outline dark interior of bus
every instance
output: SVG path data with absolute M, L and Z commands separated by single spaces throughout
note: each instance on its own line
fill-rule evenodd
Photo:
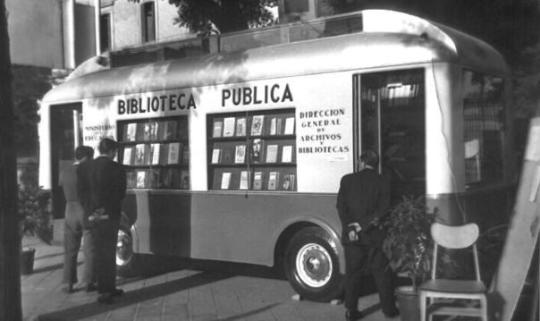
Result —
M 372 150 L 380 155 L 379 171 L 390 180 L 392 201 L 397 201 L 404 195 L 418 196 L 425 193 L 426 172 L 425 165 L 425 109 L 424 86 L 424 69 L 418 69 L 371 73 L 357 76 L 356 83 L 360 83 L 360 99 L 357 125 L 359 137 L 357 145 L 361 151 Z

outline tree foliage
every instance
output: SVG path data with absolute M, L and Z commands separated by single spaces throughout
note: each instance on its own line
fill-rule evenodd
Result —
M 170 4 L 176 5 L 178 12 L 178 16 L 174 22 L 180 26 L 186 27 L 191 31 L 200 35 L 209 35 L 213 33 L 221 33 L 237 31 L 247 29 L 250 27 L 265 26 L 273 23 L 274 19 L 269 8 L 277 6 L 278 0 L 168 0 Z M 141 0 L 127 0 L 134 2 L 138 2 Z

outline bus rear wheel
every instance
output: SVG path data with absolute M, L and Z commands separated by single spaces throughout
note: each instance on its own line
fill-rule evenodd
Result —
M 336 242 L 324 229 L 317 227 L 308 227 L 301 230 L 294 235 L 286 248 L 284 260 L 284 267 L 286 275 L 294 290 L 303 298 L 309 300 L 323 302 L 327 302 L 339 296 L 342 290 L 342 276 L 339 271 L 339 263 L 337 251 L 331 244 Z

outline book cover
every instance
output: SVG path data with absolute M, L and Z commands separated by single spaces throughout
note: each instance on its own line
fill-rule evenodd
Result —
M 144 165 L 151 165 L 152 160 L 151 149 L 151 145 L 149 144 L 145 144 L 144 147 Z
M 277 133 L 277 121 L 276 117 L 272 117 L 270 123 L 270 130 L 269 135 L 276 135 Z
M 223 172 L 222 175 L 221 185 L 221 189 L 229 189 L 230 184 L 231 174 L 230 172 Z
M 145 145 L 143 144 L 137 144 L 135 147 L 135 155 L 134 164 L 137 165 L 144 165 L 145 163 Z
M 219 120 L 214 120 L 213 127 L 213 133 L 212 137 L 216 138 L 218 137 L 222 137 L 223 121 Z
M 169 144 L 165 143 L 161 144 L 160 145 L 160 152 L 159 163 L 160 165 L 164 165 L 168 164 L 168 148 Z
M 268 186 L 268 190 L 276 190 L 277 187 L 279 182 L 279 172 L 277 172 L 273 171 L 269 173 Z
M 160 140 L 164 140 L 166 139 L 167 121 L 159 121 L 157 127 L 158 128 L 157 133 L 157 139 Z
M 238 118 L 236 122 L 236 136 L 246 136 L 246 118 L 244 117 L 240 117 L 242 118 Z
M 144 170 L 139 170 L 141 171 L 137 171 L 136 186 L 138 188 L 145 188 L 146 186 L 146 171 Z
M 281 162 L 284 163 L 288 163 L 292 162 L 292 145 L 284 145 L 282 148 L 282 157 Z
M 234 159 L 233 157 L 234 157 L 233 153 L 232 146 L 227 146 L 229 147 L 224 147 L 222 153 L 222 158 L 221 163 L 226 164 L 232 164 Z
M 294 133 L 294 129 L 295 121 L 294 117 L 289 117 L 291 118 L 286 118 L 285 122 L 285 126 L 284 135 L 293 135 Z
M 143 126 L 143 136 L 142 140 L 147 141 L 149 141 L 151 136 L 151 124 L 147 122 L 147 123 L 142 124 Z
M 225 117 L 223 123 L 223 137 L 230 137 L 234 136 L 235 128 L 235 117 Z
M 150 188 L 159 188 L 161 184 L 160 183 L 160 178 L 159 176 L 160 174 L 158 169 L 149 169 L 147 172 L 147 187 Z
M 246 145 L 240 144 L 242 145 L 237 145 L 235 148 L 235 163 L 240 164 L 245 162 L 246 149 Z
M 136 136 L 135 140 L 138 141 L 143 141 L 144 139 L 144 125 L 143 123 L 139 123 L 135 125 L 136 129 Z
M 149 140 L 158 140 L 158 122 L 156 121 L 151 121 L 149 124 Z
M 181 159 L 182 159 L 182 164 L 187 165 L 189 165 L 190 157 L 190 151 L 188 146 L 186 144 L 183 148 L 183 151 Z
M 283 177 L 282 188 L 284 190 L 289 191 L 293 191 L 294 189 L 295 178 L 295 174 L 287 174 Z
M 131 165 L 132 163 L 132 157 L 133 147 L 125 147 L 123 153 L 123 160 L 122 164 L 125 165 Z
M 137 180 L 137 176 L 135 171 L 128 171 L 126 174 L 126 187 L 129 188 L 135 188 L 136 186 Z
M 214 148 L 212 152 L 212 156 L 211 163 L 214 164 L 219 164 L 220 161 L 221 149 L 217 148 Z
M 189 189 L 190 185 L 190 181 L 189 172 L 186 170 L 182 170 L 180 176 L 181 182 L 180 180 L 181 188 L 184 189 Z
M 249 188 L 249 172 L 247 171 L 241 171 L 240 176 L 240 178 L 239 189 L 244 190 L 250 189 Z
M 162 188 L 172 188 L 173 186 L 174 178 L 174 174 L 177 170 L 169 168 L 165 168 L 161 170 L 160 180 L 160 184 Z
M 177 122 L 173 120 L 169 120 L 171 121 L 167 121 L 165 131 L 165 138 L 163 139 L 169 140 L 178 138 L 177 137 Z
M 264 115 L 254 115 L 252 119 L 251 134 L 253 136 L 258 136 L 262 135 L 263 126 L 264 122 Z
M 125 140 L 128 141 L 134 141 L 136 140 L 136 136 L 137 124 L 135 123 L 128 123 L 126 127 Z
M 153 165 L 157 165 L 160 164 L 160 150 L 161 152 L 160 144 L 156 143 L 150 145 L 150 153 L 151 157 L 150 157 L 152 166 Z
M 266 163 L 273 163 L 277 162 L 278 145 L 273 144 L 267 146 L 266 157 Z
M 168 155 L 167 164 L 178 164 L 180 159 L 180 143 L 176 142 L 174 143 L 170 143 L 168 149 Z
M 255 172 L 254 173 L 253 189 L 255 190 L 260 190 L 262 189 L 262 185 L 263 173 L 260 171 L 257 171 Z
M 250 155 L 251 157 L 251 161 L 254 163 L 260 163 L 263 161 L 262 156 L 263 144 L 262 140 L 257 138 L 258 139 L 254 139 L 251 145 Z

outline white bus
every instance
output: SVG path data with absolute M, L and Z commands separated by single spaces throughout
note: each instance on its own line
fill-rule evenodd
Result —
M 398 201 L 402 195 L 425 195 L 430 206 L 437 207 L 440 219 L 452 222 L 463 220 L 487 221 L 505 212 L 514 181 L 508 97 L 508 68 L 502 56 L 489 45 L 454 29 L 403 13 L 383 10 L 368 10 L 312 22 L 273 27 L 248 34 L 255 47 L 203 56 L 116 68 L 95 72 L 68 81 L 47 93 L 42 102 L 40 132 L 40 184 L 52 190 L 55 209 L 60 217 L 63 209 L 57 180 L 59 168 L 73 160 L 73 149 L 78 143 L 95 146 L 101 137 L 113 137 L 122 144 L 117 160 L 126 166 L 129 192 L 125 201 L 117 255 L 120 272 L 134 267 L 140 254 L 167 255 L 283 267 L 294 289 L 308 300 L 327 300 L 337 295 L 344 267 L 336 195 L 341 177 L 357 168 L 357 155 L 366 148 L 378 151 L 382 160 L 379 170 L 392 178 L 392 198 Z M 242 37 L 242 33 L 221 36 L 222 48 Z M 262 45 L 277 38 L 283 43 Z

